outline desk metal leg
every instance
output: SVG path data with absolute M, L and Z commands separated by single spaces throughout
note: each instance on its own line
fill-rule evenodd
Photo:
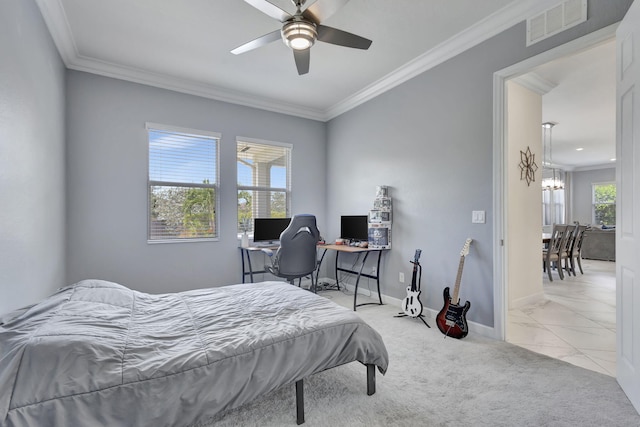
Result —
M 377 268 L 376 272 L 377 290 L 379 298 L 380 305 L 384 305 L 381 297 L 380 284 L 380 276 L 379 278 L 380 272 L 380 265 L 381 255 L 382 251 L 378 251 Z
M 339 251 L 336 251 L 335 267 L 335 271 L 336 285 L 339 291 L 339 284 L 338 267 Z
M 362 274 L 363 269 L 369 254 L 369 252 L 365 252 L 365 255 L 361 263 L 360 268 L 358 272 L 355 284 L 354 301 L 354 302 L 353 308 L 355 312 L 357 307 L 356 303 L 358 291 L 359 281 Z
M 241 252 L 242 270 L 242 283 L 245 283 L 245 252 L 247 252 L 249 252 L 241 248 L 240 250 Z M 247 253 L 247 257 L 248 257 L 248 253 Z
M 318 262 L 316 269 L 316 286 L 318 285 L 319 281 L 319 275 L 322 263 L 326 254 L 327 250 L 326 247 L 323 251 L 319 261 Z
M 370 252 L 366 252 L 360 268 L 356 282 L 355 288 L 354 301 L 354 311 L 356 311 L 356 307 L 366 305 L 378 304 L 378 303 L 366 303 L 356 304 L 356 300 L 359 281 L 361 276 L 371 278 L 376 280 L 377 289 L 379 301 L 379 305 L 383 305 L 380 288 L 380 262 L 381 258 L 382 250 L 375 251 L 378 253 L 377 266 L 376 274 L 374 275 L 363 273 L 362 272 L 363 267 Z
M 245 283 L 245 278 L 248 273 L 250 277 L 250 282 L 253 283 L 254 281 L 253 276 L 253 272 L 251 262 L 250 251 L 246 249 L 242 248 L 241 247 L 242 272 L 242 283 Z M 246 266 L 248 266 L 249 272 L 249 273 L 246 272 L 245 265 L 245 256 L 246 254 L 247 262 Z
M 245 251 L 247 252 L 247 263 L 248 263 L 250 279 L 251 283 L 254 283 L 253 273 L 250 256 L 249 251 Z

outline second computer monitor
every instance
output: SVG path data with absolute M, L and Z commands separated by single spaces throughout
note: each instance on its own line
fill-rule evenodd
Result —
M 368 215 L 350 215 L 348 216 L 341 216 L 340 231 L 340 238 L 357 241 L 368 241 Z

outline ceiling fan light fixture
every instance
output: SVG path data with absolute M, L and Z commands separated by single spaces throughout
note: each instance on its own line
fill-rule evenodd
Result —
M 310 48 L 314 44 L 317 37 L 317 32 L 316 27 L 313 23 L 302 20 L 297 21 L 292 21 L 285 24 L 281 31 L 283 40 L 287 46 L 295 50 L 304 50 Z

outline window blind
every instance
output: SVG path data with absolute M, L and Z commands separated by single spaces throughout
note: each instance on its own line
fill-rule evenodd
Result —
M 220 135 L 215 133 L 186 130 L 158 125 L 147 125 L 149 146 L 148 181 L 148 195 L 149 215 L 148 240 L 152 242 L 194 239 L 208 239 L 217 237 L 217 218 L 218 148 Z

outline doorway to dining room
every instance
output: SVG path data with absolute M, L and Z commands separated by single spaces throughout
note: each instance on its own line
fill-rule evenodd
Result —
M 591 190 L 594 178 L 598 182 L 610 179 L 593 177 L 611 176 L 610 182 L 615 179 L 615 121 L 615 41 L 611 38 L 532 66 L 529 70 L 506 82 L 507 112 L 506 116 L 508 163 L 508 200 L 509 220 L 506 243 L 507 275 L 505 282 L 505 341 L 582 367 L 614 376 L 616 372 L 616 289 L 615 262 L 592 259 L 582 261 L 584 274 L 578 270 L 576 276 L 566 275 L 562 281 L 554 270 L 552 282 L 542 271 L 540 234 L 542 230 L 540 171 L 551 164 L 543 154 L 548 149 L 542 141 L 541 123 L 554 121 L 553 166 L 563 168 L 565 183 L 560 209 L 554 210 L 558 217 L 554 222 L 593 224 Z M 523 156 L 527 160 L 526 148 L 532 152 L 537 166 L 536 181 L 523 188 L 521 168 L 515 168 L 514 160 Z M 587 110 L 599 110 L 600 117 L 589 116 Z M 588 101 L 588 92 L 592 92 L 598 101 Z M 601 136 L 590 145 L 590 134 Z M 571 126 L 579 126 L 582 133 L 570 130 Z M 528 242 L 529 247 L 523 248 L 521 242 Z M 607 149 L 611 154 L 604 157 Z

